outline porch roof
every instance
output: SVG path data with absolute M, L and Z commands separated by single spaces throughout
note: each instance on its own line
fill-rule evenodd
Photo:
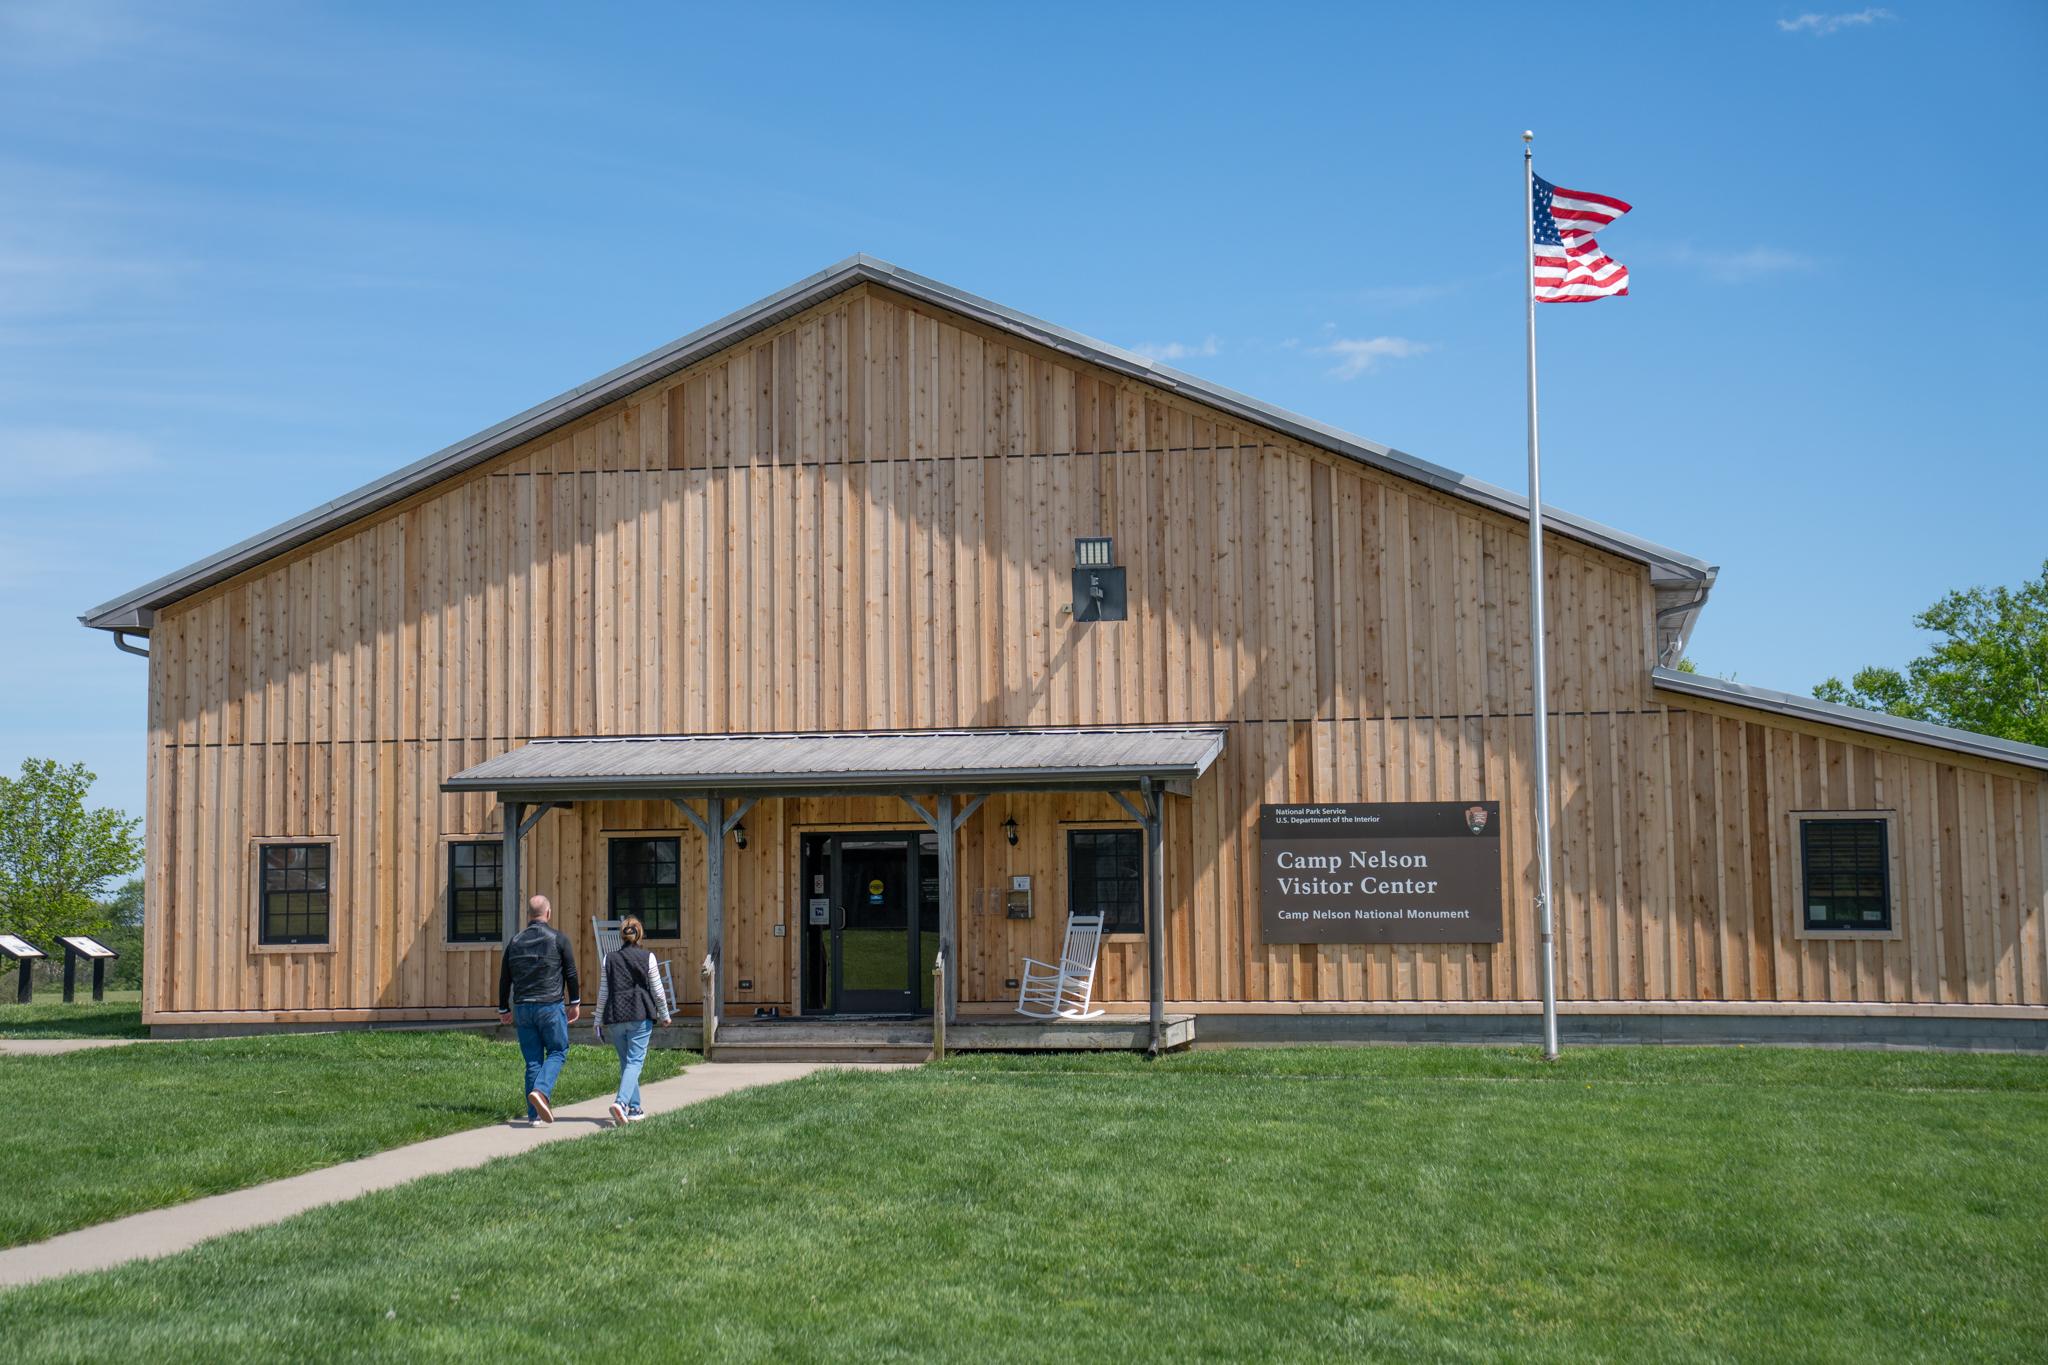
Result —
M 442 790 L 494 792 L 540 802 L 703 794 L 808 795 L 904 792 L 932 793 L 1001 790 L 1127 790 L 1145 779 L 1182 789 L 1209 768 L 1224 747 L 1223 729 L 1186 727 L 1062 728 L 563 738 L 538 739 L 446 778 Z

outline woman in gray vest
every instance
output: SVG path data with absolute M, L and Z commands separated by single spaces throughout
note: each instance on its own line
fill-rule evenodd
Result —
M 663 989 L 659 966 L 652 953 L 641 945 L 645 928 L 639 918 L 629 916 L 620 923 L 621 948 L 604 958 L 596 1007 L 596 1030 L 599 1041 L 611 1041 L 622 1068 L 616 1097 L 608 1110 L 615 1126 L 645 1118 L 638 1084 L 650 1038 L 657 1021 L 664 1027 L 670 1023 L 673 1009 Z

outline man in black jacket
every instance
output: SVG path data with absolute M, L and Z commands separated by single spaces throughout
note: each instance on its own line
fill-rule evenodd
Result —
M 529 1121 L 553 1122 L 549 1096 L 566 1059 L 570 1027 L 580 1016 L 580 984 L 571 941 L 551 925 L 551 902 L 539 894 L 529 900 L 529 924 L 507 944 L 502 960 L 498 991 L 499 1023 L 515 1023 L 524 1062 Z

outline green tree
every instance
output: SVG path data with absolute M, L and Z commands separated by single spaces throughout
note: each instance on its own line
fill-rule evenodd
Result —
M 140 877 L 132 877 L 120 885 L 102 904 L 107 921 L 114 927 L 139 929 L 144 921 L 145 885 Z
M 0 777 L 0 927 L 45 945 L 58 934 L 99 932 L 110 922 L 111 910 L 100 899 L 109 883 L 132 874 L 143 860 L 138 820 L 110 808 L 89 808 L 86 801 L 95 776 L 83 766 L 33 758 L 24 761 L 18 778 Z
M 124 881 L 101 903 L 108 925 L 97 937 L 121 956 L 108 965 L 106 983 L 109 989 L 124 990 L 140 988 L 142 982 L 143 950 L 144 883 L 139 876 Z
M 2048 745 L 2048 561 L 2039 576 L 2010 589 L 2003 586 L 1952 591 L 1914 618 L 1915 625 L 1942 637 L 1932 649 L 1900 670 L 1876 665 L 1858 670 L 1846 684 L 1832 676 L 1813 690 L 1816 698 L 2037 745 Z

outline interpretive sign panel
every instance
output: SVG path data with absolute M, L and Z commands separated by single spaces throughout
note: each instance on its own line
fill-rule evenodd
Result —
M 60 936 L 59 941 L 69 948 L 86 957 L 96 959 L 105 958 L 110 959 L 118 957 L 118 953 L 111 948 L 88 936 Z
M 1260 841 L 1263 935 L 1267 943 L 1430 943 L 1503 941 L 1498 801 L 1357 804 L 1265 805 L 1261 808 Z
M 25 960 L 45 957 L 46 954 L 18 936 L 10 934 L 0 934 L 0 952 L 11 958 Z

